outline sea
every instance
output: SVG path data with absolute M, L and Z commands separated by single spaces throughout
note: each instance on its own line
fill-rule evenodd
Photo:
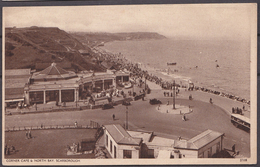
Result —
M 109 42 L 99 48 L 114 54 L 121 54 L 130 61 L 141 64 L 144 67 L 155 69 L 156 72 L 168 77 L 167 78 L 188 80 L 194 83 L 195 86 L 199 86 L 227 93 L 250 100 L 250 44 L 248 41 L 236 40 L 185 40 L 166 38 L 167 39 L 153 40 L 139 40 L 117 41 Z M 167 63 L 176 63 L 176 65 L 167 65 Z

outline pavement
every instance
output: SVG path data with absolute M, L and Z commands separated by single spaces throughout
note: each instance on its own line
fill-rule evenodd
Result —
M 180 114 L 178 115 L 188 114 L 192 112 L 192 109 L 187 106 L 179 105 L 180 104 L 175 104 L 175 108 L 173 108 L 173 105 L 169 105 L 165 104 L 164 105 L 160 105 L 156 107 L 156 110 L 159 112 L 169 114 Z
M 6 115 L 10 115 L 10 114 L 14 115 L 19 114 L 25 114 L 51 112 L 57 111 L 55 112 L 62 111 L 71 111 L 80 110 L 81 107 L 84 107 L 88 105 L 88 102 L 83 100 L 81 100 L 77 102 L 66 102 L 66 104 L 64 105 L 62 104 L 57 106 L 55 101 L 52 101 L 45 104 L 39 104 L 30 106 L 26 108 L 20 108 L 22 109 L 16 108 L 7 108 L 6 111 Z M 126 94 L 126 98 L 133 98 L 133 96 L 129 96 L 128 91 L 132 91 L 133 93 L 133 90 L 137 92 L 137 95 L 140 90 L 143 90 L 144 87 L 139 87 L 136 85 L 132 88 L 127 89 L 123 88 L 118 89 L 121 90 L 123 90 L 127 95 Z M 113 96 L 113 99 L 111 99 L 115 102 L 120 101 L 124 99 L 122 95 L 117 96 Z
M 176 99 L 176 105 L 189 106 L 193 109 L 193 112 L 187 115 L 187 121 L 182 121 L 182 116 L 178 114 L 169 114 L 158 112 L 155 105 L 149 105 L 149 99 L 156 98 L 162 101 L 162 105 L 165 105 L 169 101 L 172 106 L 172 97 L 164 97 L 163 92 L 168 90 L 162 90 L 157 84 L 151 84 L 147 81 L 148 85 L 152 90 L 151 94 L 147 94 L 144 100 L 132 101 L 130 106 L 126 107 L 122 105 L 118 105 L 111 109 L 106 110 L 98 109 L 92 109 L 78 111 L 76 110 L 69 112 L 52 112 L 33 114 L 16 115 L 6 116 L 4 125 L 9 128 L 22 126 L 37 126 L 42 124 L 47 125 L 73 125 L 76 120 L 79 125 L 88 125 L 91 120 L 103 125 L 108 124 L 120 124 L 123 126 L 126 122 L 126 113 L 128 113 L 128 124 L 130 130 L 140 130 L 153 131 L 156 135 L 169 138 L 176 139 L 180 136 L 184 139 L 189 139 L 208 129 L 214 130 L 225 134 L 224 143 L 224 148 L 229 149 L 236 143 L 236 149 L 240 151 L 240 155 L 246 157 L 250 157 L 250 134 L 242 130 L 235 127 L 230 121 L 230 115 L 232 107 L 242 107 L 244 104 L 240 102 L 212 94 L 198 91 L 185 91 L 185 89 L 181 89 Z M 209 98 L 213 98 L 213 104 L 209 104 Z M 189 100 L 188 98 L 191 93 L 194 100 Z M 116 115 L 115 120 L 113 120 L 112 115 Z M 244 112 L 250 115 L 249 110 Z M 246 105 L 246 109 L 250 108 Z
M 180 92 L 176 97 L 176 99 L 188 99 L 191 94 L 193 99 L 193 100 L 197 100 L 209 103 L 209 99 L 212 98 L 213 102 L 213 104 L 223 109 L 229 114 L 233 113 L 232 112 L 232 107 L 236 107 L 243 108 L 243 104 L 245 106 L 245 110 L 243 112 L 244 116 L 250 118 L 250 105 L 234 100 L 228 98 L 213 94 L 201 91 L 188 91 L 187 89 L 183 88 L 179 88 Z M 147 95 L 147 97 L 151 99 L 156 97 L 161 98 L 168 98 L 170 97 L 165 97 L 163 96 L 163 92 L 170 92 L 170 90 L 164 90 L 158 85 L 152 82 L 148 81 L 147 82 L 147 83 L 152 90 L 153 90 L 151 94 Z

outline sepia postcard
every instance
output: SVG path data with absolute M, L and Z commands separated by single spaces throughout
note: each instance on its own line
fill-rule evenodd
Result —
M 221 164 L 256 164 L 257 160 L 257 17 L 257 4 L 250 3 L 236 4 L 172 4 L 150 5 L 113 5 L 91 6 L 53 6 L 3 7 L 3 48 L 2 58 L 3 62 L 2 125 L 2 164 L 10 166 L 33 165 L 122 165 Z

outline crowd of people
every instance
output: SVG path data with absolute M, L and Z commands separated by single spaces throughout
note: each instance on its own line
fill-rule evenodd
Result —
M 4 149 L 4 153 L 5 155 L 9 155 L 16 152 L 16 150 L 14 146 L 12 144 L 11 146 L 5 145 Z
M 168 90 L 172 90 L 174 83 L 172 82 L 166 81 L 152 74 L 149 74 L 147 70 L 142 70 L 138 63 L 133 63 L 125 58 L 121 53 L 115 54 L 109 53 L 105 51 L 101 50 L 98 50 L 103 53 L 98 56 L 100 56 L 99 59 L 101 59 L 115 63 L 121 70 L 126 69 L 131 72 L 131 75 L 132 77 L 137 79 L 137 78 L 141 79 L 144 78 L 159 85 L 164 89 Z M 205 88 L 204 87 L 194 86 L 194 89 L 187 89 L 190 91 L 196 90 L 198 91 L 202 91 L 218 95 L 245 103 L 249 105 L 250 105 L 250 101 L 247 100 L 243 98 L 230 94 Z M 176 88 L 177 87 L 179 87 L 181 86 L 180 85 L 175 83 Z M 187 86 L 183 85 L 181 87 L 183 88 L 187 88 Z
M 232 107 L 232 113 L 237 114 L 243 115 L 243 111 L 245 111 L 245 106 L 243 106 L 243 109 L 238 107 Z
M 239 101 L 243 103 L 245 103 L 249 105 L 250 105 L 250 101 L 247 101 L 246 99 L 230 94 L 222 92 L 209 89 L 202 87 L 195 86 L 195 88 L 194 86 L 195 90 L 202 91 L 210 93 L 217 95 L 221 95 L 220 96 L 235 100 Z

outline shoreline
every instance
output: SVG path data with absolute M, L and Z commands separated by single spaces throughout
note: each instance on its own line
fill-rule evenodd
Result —
M 244 103 L 250 106 L 250 100 L 237 96 L 236 96 L 231 93 L 227 93 L 222 91 L 221 88 L 213 89 L 208 87 L 212 87 L 210 86 L 205 86 L 199 82 L 198 81 L 194 82 L 192 82 L 190 77 L 187 77 L 170 73 L 167 75 L 166 69 L 161 69 L 154 67 L 153 67 L 148 64 L 144 64 L 140 62 L 134 62 L 128 58 L 124 56 L 121 52 L 117 53 L 113 53 L 106 49 L 104 49 L 100 47 L 95 47 L 94 49 L 102 55 L 116 56 L 118 61 L 119 60 L 124 64 L 130 64 L 135 65 L 142 71 L 146 72 L 149 76 L 157 78 L 163 82 L 166 82 L 166 85 L 172 84 L 173 80 L 175 80 L 175 83 L 180 85 L 180 87 L 188 88 L 190 83 L 197 84 L 193 86 L 196 91 L 200 91 L 210 93 L 224 97 Z M 154 79 L 153 79 L 149 81 L 153 82 L 159 86 L 162 86 L 161 83 L 154 82 Z M 140 77 L 143 78 L 143 76 Z

